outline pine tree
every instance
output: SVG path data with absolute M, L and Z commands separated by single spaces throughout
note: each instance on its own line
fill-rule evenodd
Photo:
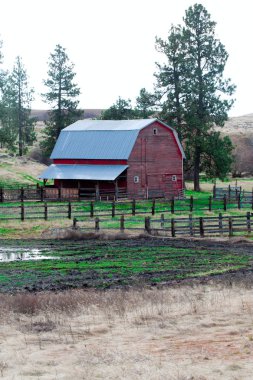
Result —
M 120 97 L 119 97 L 115 103 L 109 108 L 102 113 L 101 118 L 103 120 L 127 120 L 136 118 L 136 114 L 134 109 L 133 109 L 131 104 L 131 100 L 129 99 L 126 100 Z
M 31 110 L 30 106 L 33 99 L 33 89 L 29 87 L 28 83 L 27 74 L 19 55 L 16 59 L 12 72 L 7 77 L 4 83 L 3 88 L 2 107 L 3 105 L 2 126 L 1 134 L 3 145 L 14 151 L 16 150 L 16 141 L 18 144 L 18 153 L 21 157 L 26 151 L 27 146 L 32 145 L 36 138 L 34 129 L 35 119 L 30 117 Z
M 77 109 L 79 102 L 76 98 L 80 95 L 80 90 L 74 80 L 76 74 L 73 71 L 74 67 L 73 63 L 71 63 L 65 49 L 61 45 L 57 45 L 54 50 L 54 52 L 50 54 L 49 63 L 48 78 L 44 81 L 44 85 L 48 88 L 48 92 L 43 94 L 44 101 L 50 105 L 51 109 L 49 113 L 49 120 L 45 129 L 45 139 L 42 143 L 42 148 L 46 155 L 50 155 L 56 141 L 62 129 L 74 122 L 81 116 L 82 111 Z
M 196 4 L 188 9 L 184 18 L 184 26 L 172 27 L 167 41 L 157 40 L 157 48 L 165 54 L 167 59 L 166 65 L 158 66 L 157 81 L 157 92 L 160 96 L 162 104 L 162 115 L 168 121 L 172 120 L 178 129 L 186 147 L 187 158 L 193 167 L 194 175 L 194 190 L 200 191 L 199 176 L 201 170 L 205 170 L 208 175 L 217 175 L 222 178 L 229 171 L 232 161 L 232 145 L 229 139 L 225 139 L 215 132 L 214 125 L 222 126 L 227 119 L 227 113 L 233 103 L 231 96 L 236 88 L 231 83 L 230 79 L 223 79 L 223 75 L 228 56 L 224 46 L 215 36 L 215 22 L 211 21 L 209 14 L 202 4 Z M 219 146 L 223 146 L 223 151 L 220 149 L 211 151 L 209 147 L 214 146 L 214 140 Z M 207 170 L 211 162 L 214 170 Z M 222 170 L 221 160 L 224 164 Z M 167 98 L 163 100 L 164 94 Z

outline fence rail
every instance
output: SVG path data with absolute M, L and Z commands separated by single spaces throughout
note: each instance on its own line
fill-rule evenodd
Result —
M 207 200 L 195 199 L 192 197 L 182 200 L 165 200 L 160 199 L 146 200 L 135 200 L 103 202 L 95 201 L 49 202 L 37 202 L 33 204 L 26 202 L 18 202 L 15 204 L 8 205 L 4 203 L 0 204 L 0 221 L 8 220 L 12 220 L 42 219 L 46 220 L 54 218 L 68 218 L 70 219 L 75 217 L 79 218 L 96 217 L 114 217 L 122 215 L 131 216 L 148 214 L 155 215 L 160 213 L 185 214 L 197 212 L 226 211 L 246 209 L 253 210 L 253 201 L 242 200 L 239 196 L 236 202 L 229 202 L 225 196 L 220 200 L 214 199 L 210 196 Z
M 159 219 L 154 219 L 147 217 L 138 220 L 130 218 L 126 219 L 124 215 L 119 218 L 115 218 L 110 221 L 97 217 L 88 221 L 80 220 L 76 218 L 73 219 L 73 228 L 82 231 L 92 230 L 98 232 L 101 230 L 119 231 L 123 232 L 126 230 L 145 231 L 149 234 L 160 234 L 171 237 L 188 236 L 196 237 L 215 236 L 217 235 L 232 236 L 237 233 L 244 233 L 248 234 L 252 233 L 253 223 L 251 212 L 247 212 L 247 214 L 242 216 L 225 216 L 220 213 L 218 217 L 204 217 L 194 218 L 190 214 L 188 218 L 177 218 L 165 219 L 163 213 Z M 133 227 L 132 223 L 136 224 Z

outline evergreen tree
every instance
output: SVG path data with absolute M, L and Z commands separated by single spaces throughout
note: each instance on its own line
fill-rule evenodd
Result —
M 229 171 L 232 160 L 231 154 L 232 150 L 232 145 L 228 138 L 223 138 L 213 130 L 214 125 L 222 126 L 227 119 L 227 113 L 233 103 L 230 97 L 234 93 L 235 86 L 231 84 L 230 79 L 223 79 L 223 74 L 228 55 L 223 45 L 215 36 L 215 22 L 211 21 L 209 13 L 200 3 L 188 8 L 184 20 L 184 26 L 172 27 L 167 41 L 157 40 L 157 49 L 166 54 L 167 62 L 165 66 L 158 66 L 157 81 L 157 92 L 160 96 L 162 107 L 162 115 L 168 122 L 172 120 L 185 144 L 187 157 L 194 170 L 194 190 L 200 191 L 199 176 L 201 170 L 205 170 L 208 175 L 217 175 L 222 178 Z M 215 142 L 220 147 L 224 149 L 210 150 Z M 222 168 L 221 163 L 222 159 L 227 164 Z M 207 170 L 211 162 L 213 170 Z M 162 98 L 166 95 L 165 102 Z
M 16 150 L 16 141 L 18 144 L 18 153 L 21 157 L 25 152 L 27 146 L 32 145 L 36 137 L 34 129 L 35 119 L 30 117 L 31 110 L 30 105 L 33 98 L 33 89 L 28 86 L 27 74 L 20 57 L 17 57 L 14 66 L 13 70 L 7 77 L 3 86 L 3 91 L 2 104 L 3 108 L 1 136 L 3 145 L 12 150 Z
M 134 109 L 132 108 L 131 101 L 130 99 L 126 100 L 119 97 L 115 103 L 108 109 L 103 112 L 101 116 L 102 121 L 103 120 L 124 120 L 135 119 L 136 117 L 136 113 Z
M 156 105 L 157 101 L 157 96 L 154 95 L 150 93 L 144 88 L 143 87 L 140 91 L 139 95 L 136 99 L 136 107 L 135 111 L 136 117 L 145 119 L 157 113 L 157 109 Z
M 44 85 L 48 88 L 48 92 L 42 95 L 45 102 L 49 104 L 51 108 L 49 115 L 49 121 L 46 126 L 45 133 L 46 138 L 42 143 L 42 150 L 49 156 L 62 129 L 79 119 L 83 112 L 77 109 L 79 102 L 76 98 L 80 95 L 80 90 L 74 80 L 75 74 L 73 70 L 75 66 L 70 61 L 65 49 L 61 45 L 57 45 L 54 50 L 54 52 L 50 54 L 49 63 L 48 78 L 44 81 Z

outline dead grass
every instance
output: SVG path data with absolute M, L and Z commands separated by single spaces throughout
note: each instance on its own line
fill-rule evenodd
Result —
M 87 291 L 77 290 L 59 293 L 22 294 L 14 295 L 0 295 L 0 321 L 0 377 L 7 379 L 66 379 L 133 379 L 168 379 L 173 380 L 252 379 L 253 367 L 253 304 L 252 289 L 247 289 L 241 286 L 224 287 L 206 286 L 134 290 L 127 291 L 119 290 L 102 292 L 91 290 Z

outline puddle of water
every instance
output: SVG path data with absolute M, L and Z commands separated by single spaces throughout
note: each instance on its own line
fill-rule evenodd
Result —
M 0 247 L 0 262 L 19 261 L 32 260 L 51 259 L 55 259 L 55 257 L 47 256 L 43 255 L 42 251 L 36 248 L 30 249 L 25 248 L 5 247 Z

